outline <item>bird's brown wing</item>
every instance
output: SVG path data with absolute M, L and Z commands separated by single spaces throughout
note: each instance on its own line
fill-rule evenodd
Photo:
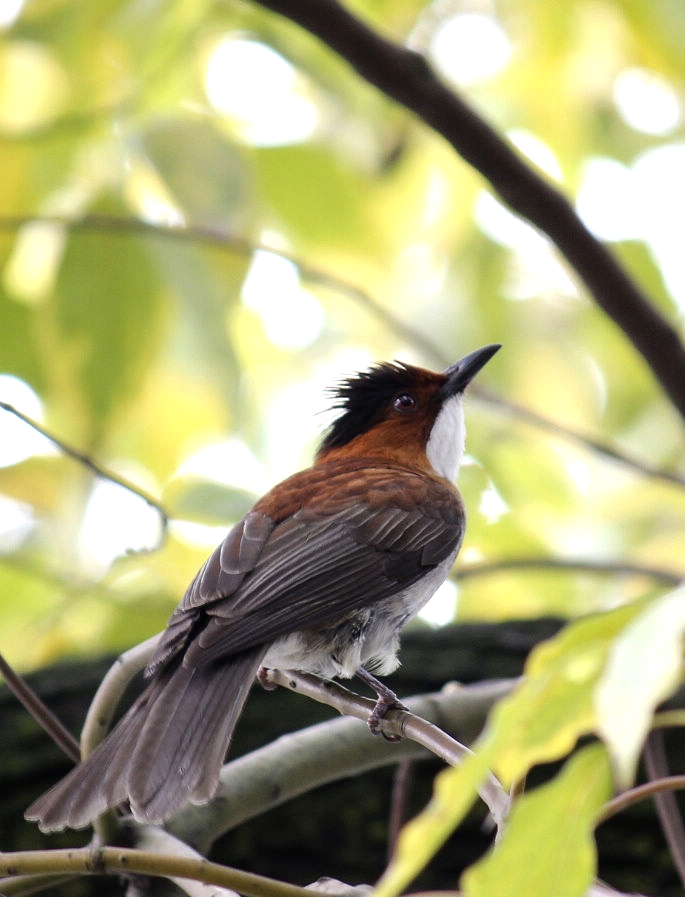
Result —
M 185 800 L 206 801 L 213 794 L 231 734 L 267 645 L 278 637 L 305 627 L 325 626 L 337 622 L 357 608 L 400 590 L 458 550 L 465 520 L 458 495 L 448 484 L 392 469 L 348 469 L 342 471 L 322 466 L 295 476 L 268 494 L 227 536 L 195 578 L 164 633 L 149 672 L 160 671 L 108 737 L 87 760 L 35 802 L 26 813 L 46 831 L 84 826 L 97 814 L 128 797 L 137 819 L 156 823 L 171 816 Z M 304 504 L 296 496 L 315 495 L 316 499 Z
M 463 535 L 465 516 L 457 493 L 445 482 L 418 476 L 408 471 L 366 469 L 332 478 L 330 492 L 320 493 L 320 500 L 290 513 L 278 524 L 261 509 L 270 510 L 264 500 L 234 528 L 197 575 L 170 622 L 150 669 L 154 669 L 185 646 L 185 666 L 209 663 L 301 629 L 323 627 L 342 621 L 354 610 L 385 598 L 408 586 L 457 551 Z M 278 495 L 270 494 L 272 505 L 278 507 Z

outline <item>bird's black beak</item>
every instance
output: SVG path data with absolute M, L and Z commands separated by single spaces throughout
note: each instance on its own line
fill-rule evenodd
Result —
M 492 344 L 474 351 L 449 367 L 444 373 L 448 379 L 439 391 L 439 398 L 443 400 L 462 392 L 475 376 L 495 354 L 501 348 L 501 344 Z

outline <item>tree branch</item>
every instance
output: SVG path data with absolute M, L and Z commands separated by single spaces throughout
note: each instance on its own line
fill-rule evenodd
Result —
M 50 736 L 55 742 L 76 764 L 80 758 L 79 744 L 70 733 L 23 678 L 16 672 L 0 653 L 0 671 L 9 689 L 29 713 Z
M 291 733 L 228 763 L 223 767 L 219 788 L 213 800 L 205 805 L 187 805 L 168 823 L 169 831 L 205 854 L 220 835 L 255 817 L 300 795 L 330 782 L 409 759 L 428 759 L 435 744 L 426 748 L 412 739 L 416 733 L 407 727 L 407 739 L 393 744 L 382 738 L 374 738 L 358 720 L 366 721 L 374 702 L 353 694 L 340 685 L 304 675 L 272 671 L 272 680 L 355 717 L 331 720 Z M 491 707 L 515 685 L 514 679 L 463 686 L 448 685 L 439 693 L 413 697 L 403 701 L 420 720 L 417 724 L 420 732 L 422 720 L 432 724 L 468 743 L 476 739 Z M 500 818 L 506 810 L 508 796 L 492 781 L 484 795 Z M 440 739 L 443 758 L 457 762 L 467 749 L 446 735 Z M 412 715 L 392 711 L 384 723 L 393 732 L 400 733 L 401 719 Z
M 201 861 L 204 857 L 189 846 L 160 827 L 136 824 L 134 836 L 136 849 L 148 853 L 180 857 L 184 857 Z M 240 897 L 235 890 L 221 887 L 208 894 L 206 883 L 193 879 L 174 876 L 169 879 L 182 891 L 190 897 Z
M 685 790 L 685 775 L 673 775 L 653 780 L 625 791 L 606 803 L 602 810 L 598 824 L 602 823 L 630 807 L 649 798 L 655 798 L 659 795 Z
M 35 431 L 42 435 L 64 454 L 88 469 L 97 477 L 108 481 L 136 495 L 157 512 L 160 519 L 160 536 L 156 545 L 144 551 L 157 550 L 163 546 L 168 530 L 168 516 L 161 504 L 140 488 L 134 485 L 129 481 L 99 466 L 89 455 L 66 442 L 9 403 L 0 400 L 0 409 L 13 415 Z M 131 549 L 131 553 L 141 553 L 140 550 Z
M 514 418 L 570 442 L 575 442 L 587 450 L 600 454 L 612 461 L 617 462 L 643 476 L 661 480 L 672 485 L 685 486 L 685 477 L 675 472 L 655 467 L 607 443 L 601 441 L 586 433 L 575 430 L 567 425 L 562 425 L 535 411 L 508 398 L 505 399 L 492 391 L 475 383 L 470 389 L 472 395 L 476 395 L 485 402 L 507 413 Z
M 357 772 L 410 758 L 425 757 L 427 751 L 456 766 L 470 750 L 447 733 L 445 729 L 471 741 L 477 735 L 492 704 L 511 689 L 513 683 L 508 680 L 465 687 L 448 684 L 441 693 L 407 699 L 411 713 L 392 709 L 382 721 L 382 730 L 407 739 L 392 745 L 374 737 L 352 720 L 336 720 L 295 733 L 225 765 L 217 795 L 209 805 L 186 805 L 170 823 L 170 829 L 182 840 L 206 852 L 212 839 L 242 822 L 319 785 Z M 156 649 L 158 634 L 119 655 L 104 677 L 90 705 L 81 736 L 81 756 L 86 757 L 107 734 L 114 712 L 130 682 L 144 667 Z M 325 704 L 344 714 L 366 722 L 375 702 L 347 690 L 338 683 L 307 674 L 269 670 L 269 680 Z M 482 788 L 481 796 L 499 827 L 508 811 L 509 796 L 493 776 Z M 94 823 L 103 843 L 111 842 L 111 835 L 118 820 L 109 812 Z
M 548 235 L 588 287 L 598 304 L 626 335 L 643 357 L 680 414 L 685 418 L 685 350 L 674 327 L 665 319 L 623 269 L 611 252 L 593 236 L 577 216 L 568 200 L 525 163 L 507 142 L 460 98 L 438 79 L 420 54 L 385 39 L 364 24 L 335 0 L 255 0 L 260 5 L 293 21 L 317 37 L 349 63 L 360 76 L 414 113 L 449 142 L 464 159 L 485 177 L 502 200 L 513 210 Z
M 27 897 L 43 891 L 64 885 L 80 877 L 75 873 L 62 873 L 46 874 L 34 874 L 18 875 L 0 879 L 0 896 L 5 897 Z
M 388 835 L 387 862 L 389 863 L 395 853 L 400 833 L 408 818 L 408 801 L 414 777 L 415 763 L 411 760 L 404 760 L 397 764 L 393 780 L 393 785 L 390 800 L 390 807 L 388 829 Z
M 160 637 L 159 633 L 121 654 L 112 665 L 103 679 L 90 705 L 81 735 L 81 753 L 83 758 L 87 757 L 104 738 L 108 732 L 116 709 L 126 689 L 135 676 L 143 669 L 152 656 Z
M 279 881 L 218 864 L 193 856 L 162 855 L 154 852 L 125 848 L 95 846 L 79 849 L 65 849 L 0 853 L 0 873 L 8 876 L 64 873 L 132 875 L 136 874 L 174 879 L 189 879 L 234 890 L 247 897 L 311 897 L 311 891 Z
M 405 700 L 412 713 L 392 709 L 380 723 L 387 734 L 407 736 L 403 741 L 391 744 L 380 738 L 374 738 L 355 720 L 367 721 L 375 702 L 355 694 L 337 683 L 304 673 L 276 670 L 268 670 L 269 681 L 328 705 L 351 719 L 334 720 L 292 733 L 225 765 L 215 799 L 203 806 L 187 805 L 171 821 L 169 827 L 174 834 L 205 853 L 213 840 L 223 833 L 271 808 L 331 781 L 407 759 L 424 759 L 432 754 L 452 765 L 458 765 L 470 751 L 446 732 L 459 732 L 459 737 L 470 741 L 477 736 L 492 705 L 512 688 L 513 681 L 488 682 L 466 687 L 449 684 L 439 694 L 423 695 Z M 482 787 L 480 794 L 498 827 L 508 812 L 509 796 L 494 776 Z
M 682 884 L 685 886 L 685 829 L 678 805 L 672 788 L 663 790 L 655 790 L 654 795 L 656 811 L 674 863 Z M 654 729 L 649 735 L 645 744 L 644 757 L 646 771 L 653 785 L 670 778 L 664 743 L 663 729 Z
M 374 708 L 376 702 L 360 696 L 336 682 L 310 674 L 292 671 L 266 670 L 267 681 L 279 685 L 333 707 L 340 713 L 366 722 Z M 470 749 L 424 718 L 402 709 L 389 709 L 380 721 L 381 730 L 384 734 L 401 738 L 407 738 L 422 746 L 449 765 L 458 766 L 472 753 Z M 509 810 L 509 794 L 492 774 L 479 791 L 481 798 L 486 804 L 498 828 L 503 822 Z

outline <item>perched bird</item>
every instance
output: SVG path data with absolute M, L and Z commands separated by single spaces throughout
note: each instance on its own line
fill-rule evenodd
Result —
M 472 353 L 440 374 L 402 363 L 382 363 L 341 383 L 332 391 L 338 415 L 325 436 L 312 467 L 289 477 L 266 494 L 229 533 L 198 573 L 171 617 L 146 670 L 148 685 L 104 741 L 83 762 L 31 805 L 25 814 L 45 831 L 84 827 L 105 810 L 128 801 L 135 818 L 149 823 L 161 823 L 188 801 L 202 803 L 212 799 L 230 739 L 252 683 L 260 668 L 292 669 L 329 677 L 360 677 L 375 688 L 379 697 L 369 725 L 376 730 L 381 716 L 396 697 L 370 673 L 388 674 L 398 666 L 399 631 L 426 603 L 448 575 L 464 536 L 465 514 L 454 482 L 464 451 L 463 390 L 500 347 L 491 344 Z

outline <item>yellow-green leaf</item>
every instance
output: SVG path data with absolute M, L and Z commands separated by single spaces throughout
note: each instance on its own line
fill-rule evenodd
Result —
M 595 875 L 596 855 L 593 832 L 598 812 L 610 795 L 611 789 L 610 767 L 604 746 L 595 744 L 585 748 L 574 756 L 553 781 L 521 797 L 514 806 L 502 840 L 481 862 L 467 870 L 462 879 L 463 892 L 470 897 L 582 897 Z
M 685 624 L 685 588 L 680 588 L 651 600 L 640 614 L 629 623 L 616 639 L 610 651 L 605 669 L 597 686 L 595 704 L 599 734 L 604 738 L 610 752 L 618 782 L 623 787 L 628 787 L 634 777 L 635 767 L 656 706 L 673 691 L 681 678 Z
M 493 764 L 493 769 L 505 785 L 511 785 L 521 778 L 533 765 L 558 759 L 571 750 L 580 736 L 593 730 L 595 725 L 594 689 L 601 675 L 614 637 L 639 611 L 643 604 L 638 603 L 569 624 L 560 634 L 538 646 L 532 653 L 527 663 L 524 678 L 512 694 L 497 706 L 488 725 L 483 744 Z

